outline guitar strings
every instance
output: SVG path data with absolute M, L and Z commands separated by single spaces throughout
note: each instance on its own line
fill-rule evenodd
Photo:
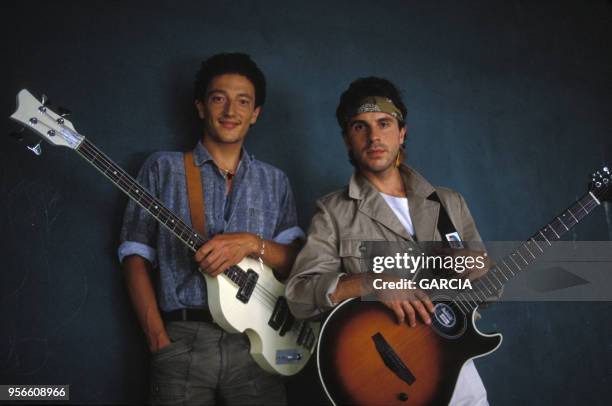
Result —
M 144 188 L 135 189 L 138 198 L 130 193 L 133 185 L 138 185 L 127 172 L 117 165 L 107 156 L 84 137 L 82 141 L 75 150 L 88 161 L 106 177 L 114 183 L 125 193 L 132 198 L 142 207 L 162 223 L 185 244 L 183 233 L 191 234 L 191 229 L 181 219 L 165 208 L 158 199 L 154 197 Z M 508 277 L 501 267 L 496 266 L 480 278 L 475 281 L 476 289 L 471 289 L 477 300 L 468 292 L 462 292 L 455 296 L 469 299 L 461 300 L 452 299 L 459 310 L 469 313 L 477 307 L 479 303 L 485 303 L 487 296 L 483 289 L 485 289 L 492 295 L 502 288 L 503 284 L 494 273 L 496 269 L 507 281 L 518 272 L 523 270 L 511 256 L 518 254 L 527 266 L 531 264 L 520 254 L 520 248 L 525 248 L 535 260 L 536 256 L 528 249 L 529 240 L 520 246 L 516 251 L 500 261 L 512 275 Z M 545 230 L 548 226 L 556 234 L 557 238 L 547 238 L 540 230 L 539 232 L 550 246 L 550 240 L 560 239 L 560 235 L 554 228 L 552 223 L 556 221 L 566 229 L 562 234 L 568 231 L 587 215 L 599 204 L 594 198 L 583 205 L 580 201 L 576 202 L 583 208 L 584 214 L 579 212 L 573 213 L 570 208 L 566 210 L 575 221 L 572 223 L 568 221 L 569 227 L 558 217 L 542 229 Z M 256 284 L 253 292 L 258 300 L 268 307 L 273 308 L 276 296 L 264 287 Z M 155 204 L 158 209 L 158 215 L 164 212 L 167 217 L 166 222 L 162 221 L 151 210 L 151 204 Z M 519 270 L 515 273 L 505 260 L 509 258 Z M 540 256 L 544 252 L 535 239 L 530 238 L 540 251 Z M 107 172 L 111 167 L 117 179 L 113 179 Z M 106 168 L 102 169 L 96 165 L 96 161 L 106 164 Z M 167 223 L 171 218 L 175 228 L 171 228 Z M 492 275 L 500 285 L 498 289 L 491 277 Z M 489 282 L 494 291 L 492 292 L 484 283 Z M 148 208 L 139 199 L 147 199 Z M 72 133 L 77 133 L 61 124 L 63 128 Z M 42 121 L 38 122 L 49 129 L 52 128 Z M 176 227 L 182 228 L 181 232 L 176 234 Z M 187 243 L 188 247 L 195 251 L 195 247 Z M 120 182 L 128 180 L 125 186 Z M 44 114 L 53 119 L 45 110 Z M 483 294 L 483 299 L 477 294 Z M 196 238 L 201 237 L 195 233 Z
M 524 242 L 512 253 L 499 261 L 497 265 L 480 278 L 475 281 L 472 291 L 479 300 L 475 300 L 473 296 L 468 292 L 462 292 L 459 296 L 464 295 L 470 298 L 467 302 L 485 302 L 486 298 L 498 293 L 504 284 L 497 277 L 497 272 L 499 272 L 507 282 L 514 276 L 532 263 L 538 257 L 544 254 L 544 251 L 533 237 Z M 587 193 L 572 206 L 570 207 L 539 231 L 547 243 L 551 246 L 550 240 L 558 240 L 561 236 L 572 228 L 591 212 L 591 211 L 600 204 Z M 546 237 L 542 231 L 548 228 L 553 231 L 555 235 Z M 530 250 L 528 245 L 532 242 L 537 247 L 540 252 Z M 525 264 L 521 267 L 514 258 L 518 255 Z M 525 256 L 521 255 L 521 249 L 525 249 L 532 258 L 528 261 L 525 257 L 529 258 L 525 252 Z M 579 204 L 582 211 L 573 212 L 572 208 Z M 565 217 L 568 212 L 572 218 L 566 217 L 567 226 L 560 218 Z M 505 266 L 510 273 L 510 277 L 505 273 L 501 265 Z M 517 268 L 513 271 L 509 264 L 509 260 Z M 487 282 L 494 288 L 492 292 L 486 285 Z M 582 203 L 583 199 L 591 197 L 587 202 Z M 492 278 L 495 278 L 500 285 L 498 287 Z M 559 225 L 563 226 L 565 230 L 560 230 Z M 484 299 L 480 298 L 479 293 L 483 295 Z M 557 231 L 554 225 L 555 221 L 557 224 Z
M 493 277 L 497 279 L 494 271 L 498 269 L 500 273 L 507 281 L 516 274 L 511 268 L 506 261 L 506 259 L 502 259 L 499 263 L 505 266 L 510 273 L 510 277 L 506 274 L 500 266 L 497 266 L 475 282 L 476 289 L 473 289 L 473 293 L 476 297 L 475 299 L 470 292 L 461 292 L 458 296 L 460 300 L 453 300 L 457 307 L 468 314 L 481 303 L 486 301 L 487 296 L 482 288 L 485 287 L 491 294 L 492 292 L 484 286 L 485 281 L 490 283 L 495 289 L 495 283 L 491 278 Z M 256 285 L 257 296 L 260 301 L 264 301 L 271 308 L 275 298 L 273 294 L 262 287 L 261 292 L 260 291 L 260 286 Z M 86 151 L 92 153 L 91 161 L 95 161 L 97 158 L 93 154 L 100 156 L 104 159 L 107 166 L 110 166 L 109 162 L 113 163 L 108 157 L 95 151 Z M 598 204 L 592 200 L 586 203 L 585 214 L 588 214 L 586 207 L 590 210 Z M 122 169 L 121 171 L 123 176 L 119 177 L 116 182 L 119 186 L 123 186 L 121 183 L 126 174 Z M 148 205 L 156 201 L 156 199 L 148 195 L 148 193 L 143 196 L 149 200 Z M 573 213 L 568 209 L 572 217 L 576 218 L 575 215 L 578 214 L 581 218 L 584 216 L 577 213 Z M 578 223 L 579 219 L 573 223 L 569 223 L 571 228 Z M 532 239 L 534 243 L 542 253 L 543 251 L 539 245 Z M 121 187 L 126 194 L 130 195 L 129 191 Z M 88 141 L 84 146 L 88 149 L 90 143 Z M 181 221 L 182 225 L 185 229 L 189 228 Z M 518 268 L 522 270 L 515 261 L 513 261 Z M 483 298 L 479 296 L 478 293 L 482 294 Z M 106 175 L 105 171 L 101 171 L 102 173 Z M 182 234 L 179 238 L 183 240 Z M 131 189 L 131 185 L 127 185 Z M 529 264 L 525 261 L 527 266 Z M 128 174 L 128 180 L 130 180 Z M 527 243 L 524 243 L 522 247 Z M 185 231 L 184 229 L 181 234 Z M 498 283 L 500 282 L 498 278 Z
M 144 188 L 134 189 L 134 185 L 139 185 L 121 168 L 117 165 L 107 156 L 85 138 L 81 144 L 76 150 L 78 152 L 104 175 L 116 184 L 125 193 L 132 198 L 142 207 L 155 217 L 158 217 L 150 210 L 153 204 L 160 208 L 159 211 L 165 210 L 168 215 L 168 219 L 173 218 L 175 227 L 173 230 L 166 222 L 161 222 L 174 234 L 185 243 L 183 234 L 191 235 L 190 228 L 179 218 L 166 209 L 158 199 L 154 197 Z M 273 293 L 269 291 L 263 286 L 256 284 L 254 291 L 257 295 L 258 299 L 269 308 L 273 309 L 276 299 Z M 110 177 L 108 173 L 108 169 L 112 169 L 113 174 L 117 179 Z M 100 168 L 96 165 L 96 161 L 100 164 L 104 164 L 106 168 Z M 131 192 L 137 190 L 138 196 L 134 196 Z M 195 247 L 188 244 L 189 248 L 195 251 Z M 183 228 L 177 233 L 176 228 Z

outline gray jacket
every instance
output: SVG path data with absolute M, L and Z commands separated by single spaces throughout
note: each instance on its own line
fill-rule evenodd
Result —
M 347 187 L 323 197 L 317 201 L 317 210 L 311 222 L 306 243 L 296 260 L 286 286 L 286 295 L 291 310 L 297 318 L 310 318 L 330 309 L 333 305 L 327 296 L 334 291 L 341 275 L 361 272 L 359 248 L 363 240 L 401 241 L 414 240 L 373 185 L 364 177 L 354 173 Z M 441 204 L 427 198 L 432 192 L 436 191 L 463 241 L 482 241 L 463 196 L 447 188 L 435 188 L 417 172 L 408 166 L 402 165 L 400 169 L 408 199 L 410 214 L 418 241 L 442 241 L 436 225 Z

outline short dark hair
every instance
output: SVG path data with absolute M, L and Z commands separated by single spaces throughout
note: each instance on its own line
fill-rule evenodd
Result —
M 407 114 L 407 110 L 401 98 L 400 92 L 396 86 L 387 79 L 376 77 L 367 77 L 357 79 L 350 84 L 348 89 L 342 93 L 336 112 L 337 121 L 342 130 L 342 134 L 345 135 L 347 121 L 352 112 L 359 108 L 359 106 L 363 99 L 369 96 L 377 96 L 389 98 L 393 103 L 401 112 L 404 119 L 405 120 Z M 405 121 L 398 121 L 399 127 L 402 128 L 405 126 Z
M 250 80 L 255 89 L 255 108 L 264 104 L 266 96 L 266 81 L 263 73 L 249 55 L 242 53 L 221 53 L 212 56 L 203 61 L 199 70 L 196 75 L 195 88 L 195 98 L 199 100 L 204 101 L 207 89 L 210 83 L 214 77 L 225 74 L 240 74 Z

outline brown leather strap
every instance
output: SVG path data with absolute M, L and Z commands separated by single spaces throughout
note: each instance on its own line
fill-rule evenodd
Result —
M 202 188 L 201 176 L 199 168 L 195 163 L 195 158 L 192 151 L 184 152 L 184 162 L 186 178 L 186 182 L 189 204 L 192 225 L 197 232 L 203 237 L 206 237 L 204 195 Z

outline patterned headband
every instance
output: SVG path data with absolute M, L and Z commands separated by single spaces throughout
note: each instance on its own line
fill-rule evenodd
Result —
M 353 116 L 363 113 L 370 112 L 379 112 L 386 113 L 395 117 L 398 121 L 403 122 L 403 116 L 401 112 L 389 98 L 377 96 L 368 96 L 361 100 L 358 107 L 354 110 L 350 112 L 346 119 L 347 123 Z

